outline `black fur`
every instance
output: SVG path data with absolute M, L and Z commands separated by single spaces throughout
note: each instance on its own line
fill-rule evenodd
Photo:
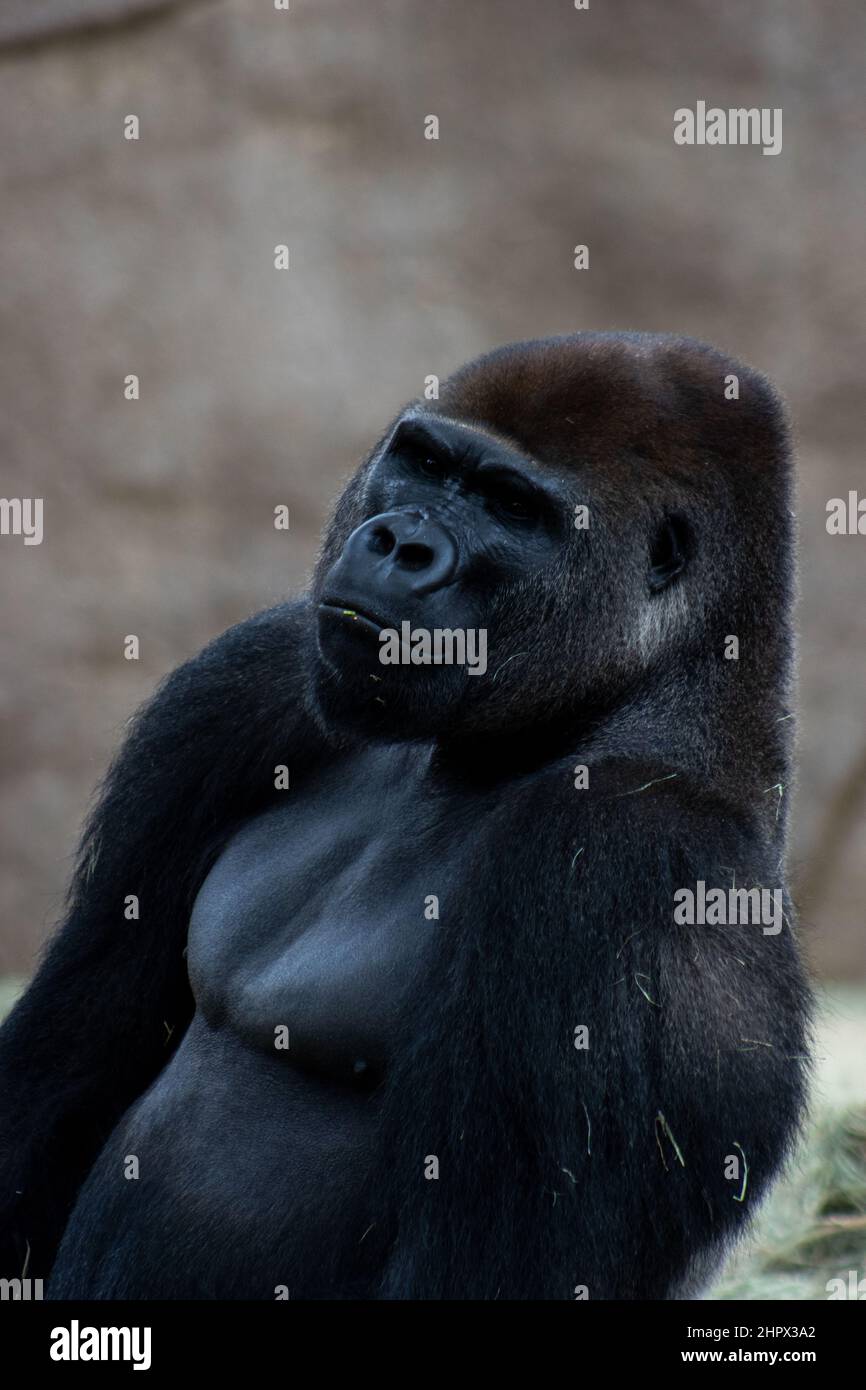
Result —
M 673 892 L 684 886 L 782 886 L 790 776 L 793 534 L 789 446 L 781 408 L 764 379 L 697 342 L 649 335 L 581 335 L 502 349 L 457 372 L 425 414 L 464 423 L 541 465 L 574 502 L 589 502 L 593 520 L 580 545 L 563 544 L 554 563 L 512 578 L 487 598 L 496 668 L 447 707 L 433 753 L 443 799 L 466 824 L 467 871 L 448 886 L 435 957 L 377 1092 L 377 1153 L 369 1184 L 383 1260 L 370 1297 L 570 1299 L 585 1284 L 591 1298 L 675 1298 L 698 1286 L 743 1228 L 789 1150 L 802 1113 L 809 998 L 786 903 L 786 928 L 776 937 L 749 926 L 683 928 L 673 922 Z M 47 1276 L 78 1191 L 114 1126 L 170 1059 L 195 1010 L 183 956 L 190 910 L 207 872 L 236 829 L 274 801 L 273 766 L 285 762 L 302 780 L 339 749 L 389 735 L 387 708 L 369 734 L 337 719 L 342 681 L 320 677 L 313 609 L 350 533 L 373 513 L 369 494 L 390 429 L 346 489 L 328 528 L 311 594 L 234 627 L 170 677 L 133 723 L 85 832 L 67 917 L 33 983 L 0 1032 L 0 1275 Z M 746 1201 L 723 1169 L 737 1145 L 749 1164 Z M 439 1181 L 419 1179 L 426 1154 L 439 1157 Z M 124 921 L 126 895 L 139 895 L 143 920 Z M 589 789 L 573 789 L 574 765 L 590 767 Z M 573 1048 L 574 1027 L 589 1026 L 589 1051 Z M 735 371 L 740 400 L 725 400 L 722 381 Z M 739 636 L 739 660 L 723 659 L 727 635 Z

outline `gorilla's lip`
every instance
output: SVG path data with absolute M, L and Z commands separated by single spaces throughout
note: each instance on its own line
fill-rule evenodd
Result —
M 351 621 L 372 629 L 378 634 L 384 629 L 393 626 L 390 622 L 381 618 L 351 602 L 328 597 L 320 602 L 320 609 L 346 618 Z

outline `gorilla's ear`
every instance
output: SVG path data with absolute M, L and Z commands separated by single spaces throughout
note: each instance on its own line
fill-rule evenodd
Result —
M 649 584 L 652 592 L 658 592 L 668 585 L 684 568 L 690 558 L 693 547 L 691 530 L 685 518 L 675 514 L 667 517 L 658 528 L 651 547 Z

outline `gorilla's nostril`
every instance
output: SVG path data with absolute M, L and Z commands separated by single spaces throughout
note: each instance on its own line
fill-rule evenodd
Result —
M 412 571 L 418 571 L 428 568 L 434 559 L 434 552 L 430 546 L 420 543 L 406 543 L 400 546 L 396 559 L 402 568 Z
M 391 553 L 396 543 L 396 539 L 392 531 L 387 526 L 378 526 L 373 529 L 368 538 L 368 549 L 377 554 L 385 556 Z

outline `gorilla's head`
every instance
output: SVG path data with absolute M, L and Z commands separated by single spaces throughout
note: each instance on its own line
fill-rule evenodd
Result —
M 783 614 L 788 590 L 790 521 L 785 424 L 775 396 L 763 378 L 700 342 L 658 335 L 581 334 L 508 346 L 468 364 L 445 383 L 438 401 L 412 403 L 394 422 L 344 491 L 326 535 L 312 590 L 318 626 L 317 700 L 328 720 L 392 738 L 449 737 L 563 727 L 606 714 L 652 682 L 674 681 L 702 664 L 723 662 L 728 635 L 760 642 L 768 673 L 786 649 Z M 426 662 L 442 632 L 439 664 Z M 402 646 L 382 631 L 410 637 Z

